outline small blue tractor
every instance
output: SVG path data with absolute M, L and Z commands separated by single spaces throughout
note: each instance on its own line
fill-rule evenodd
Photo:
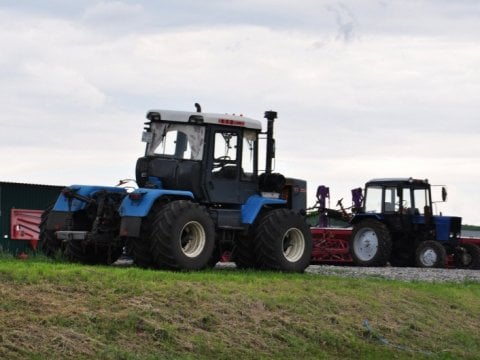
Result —
M 146 144 L 145 155 L 137 159 L 136 170 L 137 189 L 130 191 L 120 187 L 73 185 L 64 189 L 53 206 L 45 212 L 40 227 L 40 246 L 46 254 L 53 255 L 60 251 L 72 261 L 93 264 L 108 264 L 116 260 L 124 247 L 138 266 L 174 270 L 198 270 L 214 265 L 225 251 L 229 251 L 237 267 L 302 272 L 309 264 L 312 248 L 311 235 L 306 220 L 306 181 L 286 177 L 272 171 L 275 147 L 273 128 L 277 113 L 273 111 L 266 111 L 267 131 L 262 133 L 261 122 L 244 116 L 204 113 L 196 103 L 197 112 L 154 110 L 148 112 L 142 139 Z M 262 156 L 266 158 L 264 170 L 258 161 Z M 259 145 L 261 139 L 265 143 L 266 151 Z
M 364 266 L 383 266 L 388 262 L 395 266 L 443 267 L 447 266 L 447 258 L 453 259 L 454 267 L 475 269 L 480 268 L 480 247 L 474 244 L 466 242 L 460 237 L 461 223 L 461 217 L 433 215 L 431 187 L 427 180 L 422 180 L 410 178 L 400 178 L 396 179 L 375 179 L 366 183 L 363 207 L 356 212 L 350 222 L 353 227 L 349 245 L 352 258 L 357 265 Z M 447 193 L 445 187 L 441 187 L 442 202 L 446 200 Z

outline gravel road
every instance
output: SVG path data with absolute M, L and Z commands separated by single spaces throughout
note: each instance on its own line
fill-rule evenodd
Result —
M 461 283 L 466 281 L 480 283 L 480 270 L 446 269 L 428 269 L 408 267 L 366 267 L 344 266 L 322 265 L 311 265 L 306 269 L 305 273 L 315 274 L 325 276 L 335 276 L 355 278 L 376 278 L 391 279 L 403 281 L 449 282 Z M 219 263 L 215 266 L 218 269 L 235 267 L 235 263 Z
M 355 278 L 378 278 L 391 279 L 403 281 L 451 282 L 461 283 L 466 281 L 480 283 L 480 270 L 446 269 L 429 269 L 405 267 L 366 267 L 344 266 L 322 265 L 312 265 L 307 268 L 305 272 L 325 276 L 335 276 Z M 218 263 L 215 268 L 219 269 L 234 268 L 235 263 Z M 120 266 L 132 266 L 132 260 L 119 260 L 113 265 Z
M 448 269 L 429 269 L 406 267 L 365 267 L 343 266 L 321 265 L 311 265 L 306 270 L 306 272 L 320 275 L 331 276 L 351 277 L 355 278 L 362 277 L 362 278 L 371 277 L 400 280 L 405 281 L 447 282 L 455 282 L 459 283 L 466 281 L 476 282 L 480 283 L 480 270 Z

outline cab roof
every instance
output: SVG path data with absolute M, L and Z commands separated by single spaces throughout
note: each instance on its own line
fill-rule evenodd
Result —
M 424 186 L 428 186 L 428 179 L 415 179 L 411 177 L 409 178 L 382 178 L 372 179 L 366 183 L 366 186 L 371 186 L 375 185 L 382 186 L 406 186 L 411 185 Z
M 224 114 L 197 112 L 180 111 L 170 110 L 150 110 L 147 114 L 146 118 L 153 122 L 160 121 L 202 124 L 202 123 L 219 125 L 222 126 L 241 127 L 250 129 L 261 130 L 262 128 L 262 123 L 258 120 L 253 119 L 243 116 Z

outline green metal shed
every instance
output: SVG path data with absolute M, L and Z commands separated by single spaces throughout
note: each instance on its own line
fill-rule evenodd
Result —
M 29 248 L 29 242 L 20 240 L 11 240 L 11 209 L 23 209 L 44 210 L 55 201 L 64 186 L 59 186 L 32 184 L 5 182 L 0 182 L 0 251 L 6 251 L 17 254 Z

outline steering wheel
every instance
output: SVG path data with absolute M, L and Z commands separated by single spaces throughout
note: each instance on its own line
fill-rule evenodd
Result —
M 214 158 L 213 167 L 216 168 L 221 168 L 225 166 L 230 160 L 231 162 L 231 157 L 229 156 L 221 156 L 217 158 Z

